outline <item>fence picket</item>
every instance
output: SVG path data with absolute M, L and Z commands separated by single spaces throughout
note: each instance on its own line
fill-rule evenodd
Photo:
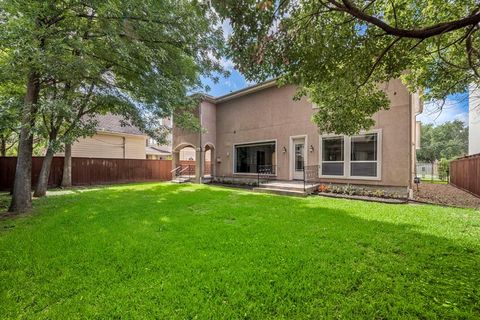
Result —
M 475 155 L 469 156 L 457 159 L 450 162 L 450 183 L 475 195 L 480 196 L 480 153 Z

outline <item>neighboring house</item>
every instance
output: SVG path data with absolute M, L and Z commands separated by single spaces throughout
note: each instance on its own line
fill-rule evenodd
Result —
M 480 153 L 480 90 L 471 86 L 469 89 L 469 124 L 468 122 L 469 130 L 469 141 L 468 154 L 471 155 Z
M 167 144 L 158 144 L 158 142 L 152 138 L 147 138 L 146 151 L 146 158 L 149 159 L 160 160 L 164 160 L 171 159 L 171 152 L 172 148 L 171 146 L 172 136 L 170 133 L 166 139 L 171 143 Z M 159 121 L 161 121 L 160 125 L 166 126 L 170 128 L 172 127 L 172 123 L 171 119 L 166 118 Z
M 204 152 L 210 152 L 214 165 L 212 170 L 215 177 L 234 177 L 236 181 L 256 179 L 258 169 L 270 168 L 272 178 L 279 180 L 302 180 L 305 166 L 316 168 L 316 180 L 325 183 L 342 183 L 411 188 L 415 174 L 415 149 L 418 141 L 416 115 L 422 112 L 423 106 L 418 94 L 411 94 L 400 80 L 393 80 L 388 83 L 386 91 L 391 102 L 390 109 L 377 112 L 373 117 L 376 123 L 371 130 L 352 136 L 319 133 L 317 126 L 310 121 L 316 109 L 306 98 L 296 102 L 292 98 L 296 89 L 292 86 L 277 87 L 274 81 L 270 81 L 216 98 L 205 95 L 195 113 L 205 130 L 201 133 L 193 133 L 175 126 L 173 128 L 173 166 L 180 164 L 180 153 L 183 148 L 190 147 L 196 149 L 196 181 L 202 181 L 204 164 Z
M 132 125 L 122 126 L 122 117 L 117 115 L 108 114 L 104 115 L 97 115 L 96 118 L 98 122 L 96 134 L 90 137 L 80 138 L 72 144 L 72 157 L 101 158 L 128 159 L 163 159 L 171 156 L 171 147 L 167 146 L 149 145 L 147 136 L 136 127 Z

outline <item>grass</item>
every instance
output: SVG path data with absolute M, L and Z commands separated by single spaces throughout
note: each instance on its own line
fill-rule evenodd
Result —
M 421 205 L 393 205 L 319 197 L 295 198 L 252 193 L 248 191 L 198 185 L 135 184 L 36 200 L 32 215 L 0 221 L 0 314 L 2 318 L 41 318 L 48 319 L 97 318 L 229 319 L 308 318 L 407 318 L 480 318 L 480 211 Z

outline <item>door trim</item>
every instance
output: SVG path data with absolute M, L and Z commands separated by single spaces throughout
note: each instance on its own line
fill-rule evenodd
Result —
M 293 140 L 298 139 L 304 138 L 304 165 L 308 165 L 308 137 L 307 134 L 291 136 L 289 136 L 289 180 L 293 180 L 295 167 L 294 158 L 295 152 L 294 147 Z

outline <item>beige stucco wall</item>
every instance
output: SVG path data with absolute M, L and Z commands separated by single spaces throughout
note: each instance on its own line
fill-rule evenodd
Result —
M 141 136 L 127 135 L 103 133 L 98 133 L 91 137 L 81 138 L 72 145 L 72 157 L 103 158 L 115 158 L 138 159 L 146 159 L 145 147 L 146 145 L 146 136 Z
M 310 120 L 315 111 L 307 100 L 293 101 L 295 89 L 292 85 L 280 88 L 272 87 L 219 103 L 215 106 L 211 103 L 207 104 L 208 112 L 216 110 L 215 117 L 209 114 L 208 121 L 203 117 L 208 133 L 212 134 L 215 129 L 215 143 L 216 151 L 214 160 L 220 160 L 216 164 L 216 176 L 233 176 L 233 148 L 235 144 L 272 140 L 276 141 L 277 172 L 277 179 L 292 179 L 291 161 L 292 149 L 291 141 L 293 136 L 306 136 L 307 160 L 308 165 L 319 165 L 320 135 L 316 127 Z M 385 88 L 391 101 L 390 109 L 376 113 L 373 117 L 376 123 L 373 129 L 381 129 L 382 140 L 381 161 L 381 180 L 344 179 L 321 179 L 326 182 L 397 186 L 409 186 L 411 178 L 412 160 L 412 122 L 411 97 L 405 86 L 398 80 L 391 80 Z M 184 135 L 178 131 L 174 131 L 174 143 L 178 144 L 187 142 L 192 136 Z M 281 152 L 284 147 L 288 149 L 286 153 Z M 201 138 L 205 142 L 205 133 Z M 200 140 L 198 134 L 194 139 Z M 202 111 L 206 109 L 202 103 Z M 311 145 L 314 151 L 309 151 Z M 212 123 L 215 118 L 215 127 Z M 235 176 L 248 176 L 239 174 Z M 213 140 L 213 136 L 207 138 Z

